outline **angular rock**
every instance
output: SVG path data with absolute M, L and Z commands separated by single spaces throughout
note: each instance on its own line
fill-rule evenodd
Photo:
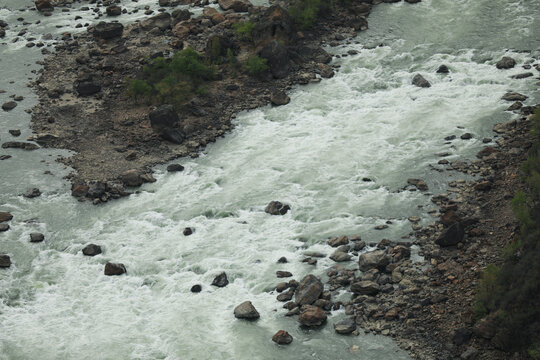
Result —
M 164 31 L 171 28 L 172 19 L 170 13 L 164 12 L 145 20 L 141 21 L 138 25 L 144 30 L 149 31 L 157 27 L 159 30 Z M 189 15 L 189 10 L 188 13 Z
M 279 79 L 283 78 L 287 76 L 289 72 L 289 56 L 286 47 L 280 42 L 273 40 L 265 46 L 262 49 L 259 54 L 261 58 L 267 59 L 267 63 L 274 78 Z
M 228 285 L 229 283 L 227 276 L 225 272 L 223 272 L 214 278 L 214 279 L 211 285 L 218 287 L 224 287 Z
M 5 222 L 12 220 L 13 217 L 11 213 L 7 212 L 0 212 L 0 223 Z
M 89 244 L 82 249 L 82 253 L 87 256 L 91 256 L 92 257 L 102 253 L 102 250 L 100 246 L 95 244 Z
M 97 93 L 101 91 L 101 84 L 94 80 L 90 80 L 86 81 L 79 81 L 75 82 L 74 87 L 79 96 L 90 96 Z
M 122 14 L 122 8 L 119 6 L 113 5 L 106 7 L 106 12 L 107 16 L 118 16 Z
M 250 301 L 246 301 L 235 307 L 234 312 L 234 316 L 239 319 L 245 319 L 252 320 L 257 319 L 261 316 Z
M 141 176 L 140 172 L 134 169 L 132 169 L 122 173 L 121 177 L 120 177 L 124 186 L 135 187 L 141 186 L 143 184 L 143 180 Z
M 179 120 L 177 113 L 172 105 L 162 105 L 157 108 L 149 113 L 149 117 L 151 126 L 154 131 L 159 134 L 165 139 L 175 143 L 179 144 L 183 142 L 185 137 L 183 133 L 177 129 L 174 128 Z
M 332 238 L 328 241 L 328 245 L 329 245 L 332 247 L 336 247 L 344 245 L 347 245 L 349 242 L 349 240 L 347 236 L 343 235 L 338 237 Z
M 32 189 L 28 189 L 23 195 L 24 197 L 29 198 L 34 198 L 40 196 L 41 194 L 40 190 L 37 188 L 30 188 Z
M 327 316 L 322 309 L 316 306 L 308 305 L 304 306 L 302 311 L 297 320 L 303 325 L 309 327 L 316 327 L 320 326 L 326 322 Z
M 72 190 L 72 196 L 77 197 L 85 197 L 87 194 L 89 190 L 89 186 L 85 185 L 73 185 Z
M 351 291 L 356 294 L 361 295 L 366 295 L 370 296 L 375 295 L 380 292 L 380 286 L 376 283 L 372 281 L 364 280 L 366 281 L 359 281 L 352 284 L 351 285 Z
M 291 277 L 293 276 L 291 272 L 285 271 L 276 271 L 276 275 L 278 278 L 282 278 Z
M 101 21 L 94 28 L 93 33 L 94 37 L 98 38 L 107 39 L 111 39 L 117 37 L 122 37 L 124 27 L 121 23 L 109 22 L 105 22 Z
M 446 65 L 442 64 L 444 65 L 440 65 L 436 72 L 441 74 L 445 74 L 449 73 L 449 69 Z
M 198 293 L 202 291 L 202 286 L 200 284 L 196 284 L 191 287 L 190 291 L 194 293 Z
M 107 262 L 104 269 L 104 274 L 108 276 L 116 276 L 121 275 L 126 273 L 126 269 L 124 265 L 125 264 Z
M 263 13 L 255 23 L 255 25 L 252 31 L 252 39 L 256 46 L 263 45 L 273 40 L 282 41 L 287 45 L 294 37 L 294 29 L 293 22 L 288 13 L 285 9 L 278 5 L 272 5 Z
M 13 109 L 17 106 L 17 103 L 14 101 L 7 101 L 9 102 L 5 102 L 2 106 L 2 109 L 5 111 L 9 111 Z
M 0 268 L 9 268 L 11 265 L 11 260 L 9 256 L 4 254 L 0 254 Z
M 345 335 L 351 333 L 356 330 L 357 327 L 355 321 L 354 321 L 350 319 L 344 319 L 334 324 L 334 328 L 336 333 Z
M 472 336 L 472 331 L 471 329 L 462 327 L 455 330 L 452 339 L 453 343 L 457 345 L 458 346 L 460 346 L 464 344 L 469 341 Z
M 54 7 L 50 0 L 36 0 L 35 3 L 36 9 L 41 12 L 49 12 L 54 10 Z
M 296 290 L 295 298 L 295 302 L 301 305 L 310 305 L 314 303 L 318 299 L 322 293 L 324 289 L 322 282 L 315 275 L 309 274 L 301 281 Z
M 351 259 L 351 255 L 349 255 L 349 254 L 339 250 L 338 250 L 334 252 L 334 253 L 330 255 L 330 259 L 331 259 L 336 262 L 343 262 L 350 261 Z
M 30 236 L 30 242 L 40 242 L 44 241 L 44 235 L 41 233 L 31 233 Z
M 247 12 L 250 7 L 253 6 L 248 0 L 218 0 L 218 3 L 221 8 L 226 11 L 230 9 L 231 9 L 236 12 Z
M 285 205 L 278 201 L 271 201 L 267 206 L 265 209 L 265 212 L 272 215 L 284 215 L 290 210 L 290 206 L 289 205 Z
M 178 164 L 171 164 L 167 166 L 166 170 L 169 172 L 179 172 L 184 170 L 184 167 L 182 165 Z
M 528 97 L 519 93 L 515 92 L 509 92 L 505 94 L 501 99 L 507 101 L 525 101 Z
M 194 233 L 194 229 L 189 227 L 186 227 L 183 231 L 183 235 L 186 236 L 192 235 Z
M 409 185 L 412 185 L 419 189 L 419 190 L 424 191 L 428 190 L 428 186 L 427 185 L 424 181 L 420 179 L 415 179 L 411 178 L 406 180 Z
M 12 136 L 17 137 L 21 135 L 21 131 L 18 129 L 13 129 L 8 131 Z
M 289 291 L 285 292 L 282 293 L 277 296 L 276 299 L 281 302 L 289 301 L 293 298 L 294 294 L 294 289 L 290 289 Z
M 39 146 L 35 144 L 27 142 L 23 142 L 11 141 L 2 144 L 2 148 L 16 148 L 26 150 L 34 150 L 39 149 Z
M 496 63 L 496 67 L 499 69 L 509 69 L 515 67 L 516 63 L 516 62 L 513 58 L 509 57 L 504 57 Z
M 273 339 L 271 340 L 280 345 L 285 345 L 290 344 L 293 340 L 293 338 L 287 331 L 283 330 L 279 330 L 272 338 Z
M 103 182 L 97 181 L 93 181 L 89 183 L 88 187 L 88 191 L 86 195 L 88 197 L 93 199 L 97 198 L 101 198 L 105 193 L 107 189 L 107 184 Z
M 270 99 L 272 103 L 273 104 L 277 106 L 284 105 L 288 104 L 290 101 L 290 97 L 283 91 L 277 91 L 273 93 L 272 94 L 270 98 Z
M 431 85 L 422 75 L 418 74 L 417 74 L 413 77 L 412 81 L 412 85 L 419 86 L 417 87 L 427 88 L 431 87 Z
M 4 223 L 0 223 L 0 232 L 4 232 L 9 230 L 10 228 L 10 226 L 9 225 Z
M 361 271 L 366 271 L 375 268 L 380 269 L 384 269 L 388 265 L 390 260 L 389 257 L 384 250 L 378 250 L 369 252 L 359 255 L 359 267 Z
M 452 225 L 441 234 L 435 241 L 435 243 L 442 247 L 454 246 L 463 241 L 465 233 L 464 229 L 462 224 L 458 222 Z
M 511 78 L 516 79 L 523 79 L 528 78 L 533 76 L 535 75 L 531 72 L 525 72 L 527 73 L 522 73 L 511 76 Z

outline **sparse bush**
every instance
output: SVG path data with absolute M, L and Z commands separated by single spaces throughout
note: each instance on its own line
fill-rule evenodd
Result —
M 244 21 L 246 22 L 238 22 L 232 25 L 233 29 L 238 37 L 244 40 L 251 40 L 252 32 L 255 26 L 254 22 L 248 21 Z
M 138 101 L 142 99 L 149 99 L 152 93 L 152 88 L 146 81 L 138 79 L 131 79 L 128 83 L 128 95 Z
M 253 55 L 248 58 L 245 64 L 246 69 L 250 75 L 257 75 L 267 70 L 267 68 L 268 70 L 267 59 L 262 58 L 257 55 Z
M 332 5 L 332 1 L 322 0 L 294 0 L 291 5 L 289 9 L 289 14 L 293 20 L 300 28 L 304 29 L 308 29 L 312 27 L 316 22 L 319 17 L 324 13 L 331 11 Z

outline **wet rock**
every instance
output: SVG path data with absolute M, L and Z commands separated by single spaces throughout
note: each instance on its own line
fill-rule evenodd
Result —
M 239 319 L 245 319 L 252 320 L 257 319 L 261 316 L 250 301 L 246 301 L 235 307 L 234 312 L 234 316 Z
M 413 77 L 412 81 L 412 85 L 419 86 L 417 87 L 427 88 L 431 87 L 431 85 L 422 75 L 418 74 L 417 74 Z
M 442 64 L 444 65 L 440 65 L 436 72 L 440 74 L 445 74 L 449 73 L 449 69 L 446 65 Z
M 277 106 L 289 104 L 290 100 L 290 99 L 284 91 L 277 91 L 273 93 L 272 94 L 270 99 L 272 103 L 273 104 Z
M 452 225 L 441 234 L 435 241 L 435 243 L 442 247 L 454 246 L 463 241 L 465 233 L 464 229 L 461 223 L 458 222 Z
M 54 7 L 50 0 L 36 0 L 35 3 L 36 9 L 41 12 L 49 12 L 54 10 Z
M 353 251 L 357 251 L 358 252 L 364 249 L 366 245 L 365 241 L 358 241 L 356 242 L 355 242 L 353 247 Z
M 287 257 L 280 257 L 277 262 L 278 263 L 286 263 L 288 262 L 286 258 Z
M 88 186 L 88 190 L 86 196 L 93 199 L 98 198 L 100 198 L 105 194 L 107 187 L 106 183 L 97 181 L 92 181 L 94 182 L 90 182 Z
M 202 286 L 199 284 L 195 284 L 197 285 L 193 285 L 190 290 L 193 293 L 198 293 L 202 291 Z
M 41 233 L 31 233 L 30 236 L 30 242 L 36 243 L 34 242 L 40 242 L 44 241 L 44 235 Z
M 523 105 L 520 101 L 515 101 L 511 106 L 506 109 L 506 111 L 515 111 L 521 109 Z
M 285 271 L 276 271 L 276 276 L 279 278 L 284 278 L 291 277 L 293 276 L 291 272 Z
M 330 255 L 330 259 L 331 259 L 336 262 L 343 262 L 350 261 L 352 256 L 347 253 L 339 250 L 336 251 Z
M 218 3 L 221 8 L 226 11 L 230 9 L 231 9 L 236 12 L 247 12 L 248 10 L 252 5 L 248 0 L 218 0 Z
M 82 253 L 87 256 L 91 256 L 92 257 L 102 253 L 102 250 L 100 246 L 95 244 L 89 244 L 82 249 Z
M 511 76 L 511 78 L 516 79 L 522 79 L 534 76 L 535 75 L 531 72 L 525 72 L 527 73 L 522 73 Z
M 499 60 L 496 64 L 496 67 L 499 69 L 509 69 L 515 67 L 516 63 L 516 62 L 513 58 L 509 57 L 503 57 L 503 58 Z
M 354 321 L 350 319 L 344 319 L 334 324 L 334 329 L 336 333 L 344 335 L 349 334 L 356 330 L 357 327 L 355 321 Z
M 383 269 L 388 265 L 390 260 L 388 256 L 384 250 L 378 250 L 369 252 L 359 255 L 359 267 L 361 271 L 367 271 L 374 268 Z
M 280 293 L 289 288 L 289 284 L 285 282 L 281 282 L 276 285 L 276 291 Z
M 11 141 L 12 142 L 7 142 L 2 144 L 2 148 L 14 148 L 26 150 L 34 150 L 39 149 L 39 146 L 35 144 L 27 142 L 23 142 Z
M 0 223 L 0 232 L 4 232 L 9 230 L 10 228 L 10 226 L 9 225 L 4 223 Z
M 390 254 L 394 260 L 394 262 L 396 262 L 403 259 L 407 259 L 410 258 L 411 253 L 410 248 L 407 247 L 402 245 L 396 245 L 390 252 Z
M 293 298 L 294 294 L 294 289 L 292 289 L 290 290 L 282 293 L 277 296 L 276 299 L 281 302 L 289 301 Z
M 452 339 L 453 343 L 457 345 L 458 346 L 460 346 L 464 344 L 469 341 L 472 335 L 472 331 L 471 329 L 462 327 L 455 330 Z
M 13 109 L 17 106 L 17 103 L 14 101 L 7 101 L 9 102 L 5 102 L 2 106 L 2 109 L 5 111 L 9 111 Z
M 289 205 L 285 205 L 278 201 L 271 201 L 267 206 L 265 209 L 265 212 L 272 215 L 284 215 L 290 210 L 290 206 Z
M 307 305 L 303 307 L 303 308 L 297 320 L 303 325 L 309 327 L 316 327 L 320 326 L 326 322 L 327 316 L 322 309 L 316 306 Z
M 9 256 L 4 254 L 0 254 L 0 268 L 9 268 L 11 265 L 11 260 Z
M 482 181 L 478 181 L 474 186 L 474 189 L 477 191 L 487 191 L 491 189 L 492 185 L 493 184 L 489 181 L 485 180 L 480 180 Z
M 113 5 L 106 7 L 106 12 L 107 16 L 118 16 L 122 14 L 122 8 L 119 6 Z
M 263 47 L 259 54 L 261 58 L 267 59 L 267 64 L 274 78 L 279 79 L 283 78 L 287 76 L 289 72 L 289 56 L 286 47 L 280 42 L 274 40 L 270 42 L 270 43 Z
M 166 170 L 169 172 L 179 172 L 184 170 L 184 167 L 182 165 L 178 164 L 171 164 L 167 166 Z
M 466 134 L 463 134 L 459 137 L 463 140 L 468 140 L 473 138 L 473 135 L 469 133 L 464 133 Z
M 287 331 L 283 330 L 279 330 L 272 338 L 273 339 L 271 340 L 280 345 L 285 345 L 290 344 L 293 340 L 293 338 Z
M 0 212 L 0 223 L 5 222 L 12 220 L 13 217 L 11 213 L 7 212 Z
M 301 281 L 296 290 L 295 301 L 297 303 L 300 305 L 310 305 L 314 303 L 318 299 L 322 293 L 324 289 L 322 282 L 315 275 L 309 274 Z
M 121 180 L 124 186 L 135 187 L 141 186 L 143 184 L 143 180 L 141 176 L 140 172 L 134 169 L 132 169 L 123 173 L 120 177 Z
M 172 20 L 170 14 L 166 12 L 163 12 L 148 19 L 141 21 L 139 25 L 143 30 L 149 31 L 157 27 L 160 31 L 165 31 L 171 27 Z M 186 12 L 190 15 L 189 11 Z
M 194 233 L 194 229 L 189 227 L 186 227 L 183 231 L 183 235 L 186 236 L 192 235 Z
M 525 101 L 528 97 L 519 93 L 515 92 L 509 92 L 505 94 L 501 99 L 507 101 Z
M 21 131 L 18 129 L 13 129 L 8 131 L 12 136 L 17 137 L 21 135 Z
M 351 285 L 351 291 L 356 294 L 361 295 L 366 295 L 370 296 L 375 295 L 380 292 L 380 286 L 376 283 L 372 281 L 359 281 L 352 284 Z
M 106 39 L 110 39 L 122 36 L 124 27 L 121 23 L 109 22 L 105 22 L 101 21 L 94 28 L 93 33 L 94 37 L 99 38 Z
M 149 113 L 149 117 L 151 126 L 154 131 L 159 134 L 165 139 L 175 143 L 179 144 L 183 142 L 185 137 L 183 133 L 177 129 L 174 128 L 179 121 L 179 119 L 173 105 L 162 105 L 157 108 Z
M 339 247 L 337 246 L 347 245 L 349 242 L 349 240 L 347 236 L 343 235 L 338 237 L 332 238 L 328 241 L 328 244 L 333 247 Z
M 218 287 L 224 287 L 228 285 L 229 283 L 227 276 L 225 272 L 223 272 L 214 278 L 214 279 L 211 285 Z
M 124 265 L 125 264 L 107 262 L 104 269 L 104 274 L 108 276 L 116 276 L 121 275 L 126 273 L 126 269 Z
M 419 179 L 415 179 L 409 178 L 411 179 L 407 179 L 407 183 L 410 185 L 414 186 L 420 190 L 423 191 L 429 190 L 427 185 L 423 180 Z
M 40 196 L 41 194 L 40 190 L 37 188 L 30 188 L 32 189 L 28 189 L 23 195 L 24 197 L 29 198 L 34 198 Z

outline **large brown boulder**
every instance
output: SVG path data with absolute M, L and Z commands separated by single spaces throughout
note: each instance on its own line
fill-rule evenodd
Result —
M 314 303 L 318 299 L 322 293 L 324 289 L 322 282 L 315 275 L 309 274 L 301 281 L 296 290 L 295 298 L 295 302 L 301 305 L 310 305 Z
M 104 273 L 105 275 L 110 276 L 117 276 L 126 273 L 126 269 L 124 265 L 120 263 L 115 263 L 107 262 L 105 266 Z
M 253 320 L 257 319 L 261 316 L 250 301 L 246 301 L 235 307 L 234 312 L 234 316 L 239 319 L 244 319 Z
M 376 283 L 372 281 L 359 281 L 352 284 L 351 285 L 351 291 L 356 294 L 363 295 L 376 295 L 380 290 L 380 286 Z
M 462 224 L 458 222 L 452 225 L 441 234 L 434 242 L 442 247 L 454 246 L 463 241 L 465 233 L 464 228 Z
M 320 326 L 326 322 L 327 316 L 323 310 L 319 307 L 310 305 L 306 305 L 303 310 L 299 316 L 298 321 L 303 325 L 309 327 L 316 327 Z
M 290 344 L 293 340 L 293 338 L 287 331 L 283 330 L 279 330 L 272 338 L 273 339 L 271 340 L 280 345 L 285 345 Z
M 46 12 L 53 11 L 54 9 L 54 7 L 50 0 L 36 0 L 35 3 L 36 9 L 41 12 Z
M 170 13 L 164 12 L 157 15 L 147 19 L 140 22 L 139 25 L 142 29 L 148 31 L 153 29 L 157 27 L 162 31 L 166 30 L 170 28 L 172 19 Z
M 231 9 L 236 12 L 247 12 L 249 8 L 253 6 L 249 1 L 250 0 L 218 0 L 218 3 L 221 8 L 226 11 L 230 9 Z
M 389 257 L 384 250 L 378 250 L 369 252 L 359 255 L 359 266 L 361 271 L 366 271 L 374 268 L 383 269 L 389 264 Z
M 183 133 L 179 130 L 175 128 L 176 124 L 180 121 L 176 111 L 172 105 L 162 105 L 157 108 L 149 113 L 149 117 L 151 126 L 154 131 L 159 134 L 165 139 L 178 144 L 182 143 L 185 137 Z
M 109 39 L 122 36 L 124 27 L 121 23 L 109 22 L 104 22 L 102 21 L 95 26 L 93 30 L 93 34 L 95 38 Z
M 13 217 L 11 213 L 7 212 L 0 212 L 0 223 L 10 221 Z

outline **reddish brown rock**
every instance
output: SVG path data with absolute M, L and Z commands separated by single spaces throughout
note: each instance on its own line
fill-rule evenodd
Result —
M 299 316 L 298 321 L 303 325 L 309 327 L 316 327 L 320 326 L 326 322 L 327 316 L 322 309 L 316 306 L 306 305 L 303 310 Z
M 283 330 L 279 330 L 272 338 L 273 339 L 271 340 L 280 345 L 285 345 L 290 344 L 293 340 L 293 338 L 287 331 Z

